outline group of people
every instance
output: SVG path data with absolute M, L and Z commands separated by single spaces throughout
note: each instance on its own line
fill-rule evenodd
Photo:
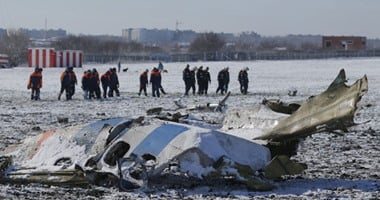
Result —
M 120 96 L 119 85 L 119 81 L 116 68 L 111 68 L 100 76 L 95 67 L 94 69 L 84 71 L 81 81 L 84 99 L 98 99 L 110 97 L 116 96 Z M 197 95 L 207 95 L 209 86 L 211 83 L 211 75 L 210 77 L 209 67 L 203 68 L 203 66 L 190 68 L 188 63 L 183 71 L 183 80 L 185 84 L 185 95 L 188 95 L 191 89 L 194 96 L 196 93 L 196 82 L 198 86 Z M 147 89 L 148 84 L 151 84 L 153 97 L 160 97 L 161 94 L 167 94 L 161 84 L 162 80 L 161 74 L 164 70 L 161 61 L 158 66 L 153 68 L 149 74 L 148 68 L 141 73 L 139 78 L 140 84 L 138 95 L 145 94 L 143 95 L 148 96 Z M 58 97 L 58 101 L 61 99 L 61 95 L 65 92 L 66 100 L 70 100 L 75 93 L 75 85 L 77 85 L 77 78 L 72 67 L 67 67 L 62 73 L 60 77 L 61 87 Z M 31 97 L 32 100 L 40 100 L 40 88 L 42 88 L 42 68 L 37 67 L 30 76 L 27 88 L 32 90 Z M 223 94 L 227 93 L 230 80 L 229 68 L 227 67 L 218 72 L 217 78 L 218 84 L 216 94 L 220 93 Z M 239 71 L 238 79 L 240 86 L 240 90 L 242 94 L 247 94 L 248 86 L 248 68 L 245 68 Z M 100 83 L 103 91 L 103 95 L 101 95 Z
M 150 81 L 148 81 L 148 74 L 149 70 L 147 69 L 140 74 L 140 87 L 138 95 L 140 96 L 143 91 L 144 93 L 144 95 L 147 96 L 147 87 L 148 83 L 150 83 L 152 87 L 152 96 L 155 97 L 160 97 L 160 92 L 163 94 L 167 94 L 162 86 L 162 81 L 161 72 L 163 71 L 163 67 L 160 67 L 160 64 L 157 69 L 155 66 L 151 71 L 150 74 Z
M 101 75 L 99 79 L 99 74 L 96 69 L 96 68 L 91 69 L 93 70 L 89 70 L 85 71 L 82 77 L 82 88 L 84 92 L 84 99 L 91 99 L 95 98 L 97 99 L 101 99 L 101 95 L 100 84 L 101 83 L 103 91 L 103 98 L 112 97 L 115 95 L 120 97 L 118 74 L 117 76 L 116 68 L 111 68 Z
M 202 66 L 198 67 L 200 68 L 194 67 L 190 70 L 190 65 L 188 64 L 183 71 L 183 80 L 185 84 L 185 95 L 189 95 L 188 94 L 191 88 L 193 95 L 195 95 L 196 91 L 196 81 L 198 84 L 198 95 L 203 95 L 203 94 L 207 95 L 209 82 L 210 84 L 211 82 L 211 77 L 209 72 L 209 68 L 207 66 L 204 70 Z
M 197 95 L 203 95 L 203 94 L 207 95 L 208 89 L 209 84 L 211 83 L 211 79 L 208 66 L 204 70 L 202 65 L 198 68 L 194 66 L 191 70 L 188 63 L 183 71 L 183 80 L 185 84 L 185 92 L 184 94 L 186 97 L 191 89 L 194 96 L 196 93 L 196 81 L 198 84 L 198 90 Z M 216 90 L 216 94 L 221 93 L 222 95 L 227 93 L 230 80 L 229 68 L 227 67 L 219 71 L 217 76 L 218 86 Z M 240 90 L 242 94 L 247 94 L 249 78 L 248 80 L 248 72 L 249 68 L 247 67 L 239 71 L 238 80 L 240 84 Z

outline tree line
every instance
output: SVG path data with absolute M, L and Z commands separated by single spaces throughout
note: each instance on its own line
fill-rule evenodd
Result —
M 173 47 L 169 44 L 154 45 L 150 44 L 145 44 L 132 41 L 125 41 L 122 37 L 110 36 L 70 35 L 60 38 L 49 43 L 49 47 L 59 50 L 71 49 L 76 50 L 83 50 L 86 54 L 99 55 L 126 55 L 132 53 L 142 53 L 146 54 L 165 53 L 176 53 L 180 51 L 184 53 L 236 52 L 272 51 L 277 48 L 282 48 L 279 50 L 294 51 L 313 51 L 321 49 L 321 39 L 317 36 L 302 36 L 292 35 L 284 37 L 264 37 L 258 36 L 252 37 L 252 33 L 242 34 L 233 41 L 229 41 L 221 34 L 211 32 L 199 33 L 196 37 L 185 50 Z M 33 43 L 26 31 L 8 30 L 7 34 L 0 35 L 0 53 L 4 53 L 9 55 L 10 64 L 15 66 L 19 64 L 27 62 L 27 47 L 33 47 Z M 375 47 L 374 43 L 367 46 L 371 46 Z

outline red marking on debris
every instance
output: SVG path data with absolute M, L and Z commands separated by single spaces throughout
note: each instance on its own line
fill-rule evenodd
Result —
M 34 151 L 30 157 L 30 159 L 32 159 L 38 151 L 39 150 L 41 146 L 44 142 L 45 141 L 53 135 L 54 135 L 55 131 L 56 130 L 50 130 L 45 132 L 41 135 L 41 136 L 37 143 L 36 148 L 35 147 Z

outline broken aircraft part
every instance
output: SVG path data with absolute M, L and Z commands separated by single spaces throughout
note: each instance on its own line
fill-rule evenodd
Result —
M 6 154 L 12 156 L 13 163 L 3 171 L 2 181 L 15 182 L 37 182 L 47 184 L 57 184 L 82 185 L 86 184 L 111 185 L 117 185 L 124 189 L 131 189 L 146 186 L 149 176 L 155 177 L 159 176 L 168 169 L 170 170 L 175 162 L 176 172 L 188 177 L 201 179 L 216 171 L 214 164 L 222 157 L 227 158 L 235 163 L 231 168 L 236 164 L 249 167 L 253 172 L 264 168 L 271 158 L 269 150 L 265 147 L 250 141 L 227 134 L 219 131 L 181 124 L 163 121 L 152 118 L 145 122 L 119 118 L 99 121 L 83 127 L 72 127 L 68 130 L 56 130 L 28 139 L 14 151 Z M 248 177 L 235 174 L 237 181 L 249 181 Z M 27 151 L 19 151 L 23 148 Z
M 231 109 L 228 111 L 223 123 L 223 129 L 229 133 L 248 139 L 280 142 L 305 137 L 314 133 L 322 131 L 332 131 L 338 129 L 345 130 L 347 126 L 353 125 L 354 114 L 357 109 L 357 104 L 368 89 L 368 81 L 366 75 L 350 86 L 345 85 L 346 77 L 344 69 L 342 69 L 336 78 L 330 85 L 327 90 L 316 96 L 311 97 L 300 104 L 299 108 L 294 104 L 286 104 L 279 102 L 265 100 L 264 105 L 260 105 L 256 107 L 247 108 Z M 289 115 L 280 113 L 292 113 Z
M 193 110 L 203 111 L 222 112 L 226 111 L 227 110 L 227 106 L 226 102 L 228 99 L 231 93 L 230 90 L 224 97 L 224 98 L 217 103 L 207 103 L 203 105 L 198 105 L 188 106 L 184 105 L 181 99 L 176 99 L 174 102 L 178 109 L 185 109 L 188 111 L 195 111 Z

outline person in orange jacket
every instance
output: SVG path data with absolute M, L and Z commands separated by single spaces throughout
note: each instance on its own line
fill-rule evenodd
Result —
M 93 68 L 91 72 L 90 70 L 89 88 L 89 98 L 91 99 L 97 97 L 95 98 L 99 99 L 101 98 L 101 94 L 99 85 L 100 83 L 99 74 L 96 69 L 97 68 Z
M 40 88 L 42 88 L 42 68 L 35 67 L 34 72 L 31 73 L 27 87 L 27 89 L 31 89 L 31 100 L 39 100 L 40 98 Z
M 85 70 L 87 71 L 84 71 L 81 82 L 82 82 L 82 86 L 83 94 L 84 99 L 89 99 L 89 94 L 90 88 L 89 84 L 91 76 L 91 71 L 89 70 Z
M 107 98 L 107 90 L 110 84 L 110 77 L 111 73 L 109 69 L 108 71 L 107 71 L 103 74 L 102 74 L 101 78 L 101 82 L 103 90 L 103 98 Z
M 68 67 L 64 72 L 63 71 L 60 78 L 61 82 L 61 89 L 58 98 L 59 101 L 64 91 L 66 92 L 66 100 L 70 100 L 74 94 L 75 92 L 75 86 L 77 83 L 77 79 L 72 67 Z
M 108 95 L 109 97 L 113 97 L 113 93 L 115 92 L 116 96 L 120 96 L 120 93 L 118 87 L 119 89 L 119 82 L 117 73 L 116 68 L 112 68 L 108 71 L 110 71 L 110 77 L 109 90 Z
M 159 70 L 157 69 L 159 68 L 154 67 L 152 71 L 151 70 L 150 78 L 150 82 L 152 85 L 152 96 L 155 97 L 160 97 L 160 90 L 159 90 L 161 83 L 161 74 Z

